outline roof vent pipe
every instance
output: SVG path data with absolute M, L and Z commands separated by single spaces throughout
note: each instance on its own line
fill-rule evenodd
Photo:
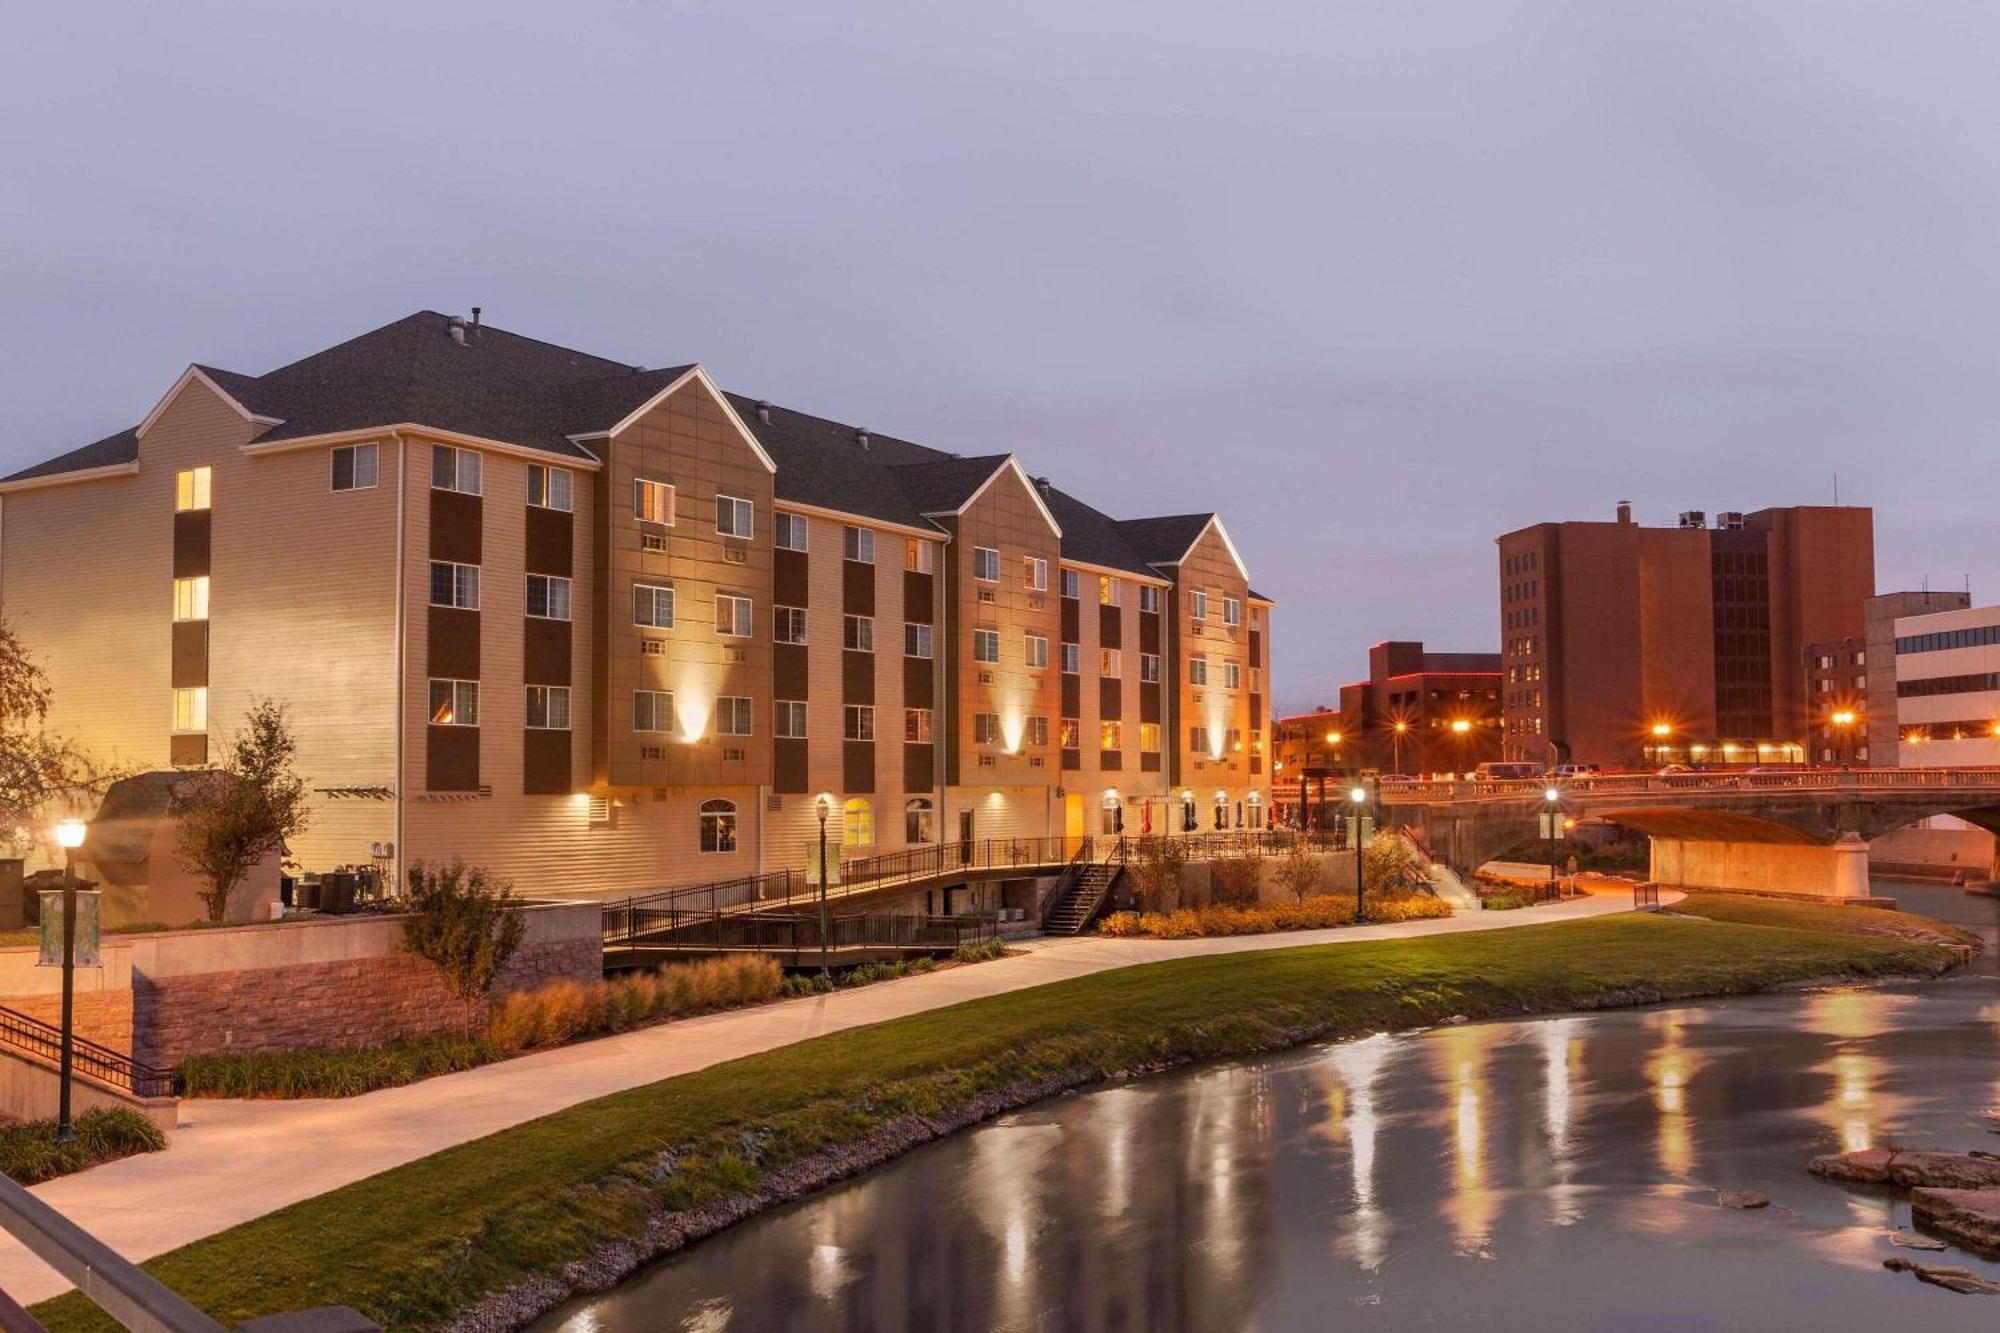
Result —
M 1052 489 L 1050 480 L 1045 475 L 1034 479 L 1037 489 L 1045 496 L 1049 495 Z
M 471 309 L 471 323 L 474 329 L 480 328 L 482 308 L 474 305 Z
M 755 404 L 755 414 L 761 423 L 768 425 L 771 420 L 771 403 L 767 400 L 758 400 Z
M 451 317 L 448 322 L 448 331 L 453 341 L 460 346 L 466 345 L 466 327 L 465 320 L 461 317 Z
M 1628 500 L 1619 500 L 1616 509 L 1617 522 L 1621 524 L 1630 524 L 1632 520 L 1632 503 Z
M 869 430 L 865 427 L 857 428 L 856 437 L 859 446 L 864 450 L 869 450 L 871 446 Z

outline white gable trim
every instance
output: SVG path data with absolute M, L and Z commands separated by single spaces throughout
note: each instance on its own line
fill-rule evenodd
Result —
M 1211 515 L 1208 521 L 1175 563 L 1177 565 L 1184 564 L 1211 528 L 1220 538 L 1237 569 L 1247 582 L 1249 575 L 1245 564 L 1223 525 L 1218 515 Z
M 253 413 L 223 389 L 197 366 L 191 365 L 156 404 L 136 429 L 135 438 L 141 439 L 189 383 L 197 381 L 227 404 L 248 423 L 266 428 L 282 424 L 281 419 L 262 416 Z
M 775 463 L 720 389 L 698 363 L 662 389 L 606 431 L 585 433 L 570 437 L 573 442 L 617 436 L 691 381 L 698 381 L 720 407 L 741 437 L 768 472 L 775 474 L 777 470 Z
M 1011 470 L 1019 479 L 1049 528 L 1059 539 L 1062 535 L 1062 529 L 1041 497 L 1038 489 L 1014 456 L 1009 454 L 986 480 L 957 508 L 948 510 L 926 511 L 926 516 L 941 515 L 961 516 L 1003 475 Z

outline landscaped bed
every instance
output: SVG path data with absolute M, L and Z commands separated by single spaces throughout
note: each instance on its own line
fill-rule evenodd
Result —
M 1119 912 L 1104 919 L 1098 930 L 1111 937 L 1172 939 L 1241 935 L 1347 926 L 1355 922 L 1355 903 L 1352 895 L 1314 895 L 1295 902 L 1240 905 L 1219 904 L 1164 912 Z M 1407 894 L 1368 894 L 1363 901 L 1368 922 L 1391 922 L 1451 916 L 1450 906 L 1431 895 Z
M 124 1108 L 94 1108 L 78 1114 L 73 1121 L 74 1137 L 69 1143 L 58 1143 L 54 1119 L 0 1124 L 0 1173 L 20 1184 L 31 1185 L 135 1154 L 156 1151 L 166 1147 L 165 1133 L 141 1114 Z
M 226 1325 L 281 1310 L 345 1302 L 391 1328 L 516 1327 L 583 1284 L 608 1285 L 638 1264 L 770 1205 L 867 1168 L 918 1144 L 1001 1111 L 1111 1076 L 1322 1039 L 1440 1022 L 1742 993 L 1805 980 L 1937 975 L 1955 962 L 1958 931 L 1927 931 L 1936 944 L 1877 934 L 1869 912 L 1756 902 L 1756 920 L 1724 919 L 1740 905 L 1696 893 L 1684 909 L 1707 918 L 1638 914 L 1486 932 L 1219 955 L 1124 968 L 828 1035 L 586 1103 L 366 1179 L 161 1256 L 147 1266 Z M 52 1330 L 110 1329 L 112 1324 L 75 1293 L 36 1308 Z M 339 1263 L 327 1263 L 328 1237 L 338 1237 Z

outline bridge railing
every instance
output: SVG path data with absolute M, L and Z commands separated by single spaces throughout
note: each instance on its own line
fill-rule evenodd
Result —
M 1956 768 L 1836 769 L 1808 769 L 1767 772 L 1729 772 L 1670 774 L 1612 774 L 1541 780 L 1462 780 L 1380 779 L 1380 796 L 1386 801 L 1540 800 L 1551 785 L 1567 796 L 1756 791 L 1834 791 L 1881 792 L 2000 787 L 2000 768 Z

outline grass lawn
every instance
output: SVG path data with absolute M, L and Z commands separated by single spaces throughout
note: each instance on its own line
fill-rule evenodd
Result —
M 1707 916 L 1635 915 L 1427 939 L 1322 945 L 1135 966 L 823 1037 L 594 1101 L 395 1169 L 163 1255 L 146 1266 L 228 1327 L 252 1316 L 328 1303 L 351 1304 L 390 1328 L 433 1327 L 480 1299 L 585 1255 L 596 1244 L 634 1234 L 659 1211 L 699 1208 L 757 1188 L 764 1175 L 809 1154 L 853 1142 L 907 1114 L 941 1114 L 976 1097 L 1040 1079 L 1079 1079 L 1147 1065 L 1269 1049 L 1307 1037 L 1406 1028 L 1461 1014 L 1479 1018 L 1627 1002 L 1743 993 L 1798 979 L 1937 973 L 1951 955 L 1929 944 L 1870 933 L 1883 913 L 1697 894 L 1684 910 Z M 112 1329 L 112 1324 L 75 1293 L 36 1308 L 51 1330 Z

